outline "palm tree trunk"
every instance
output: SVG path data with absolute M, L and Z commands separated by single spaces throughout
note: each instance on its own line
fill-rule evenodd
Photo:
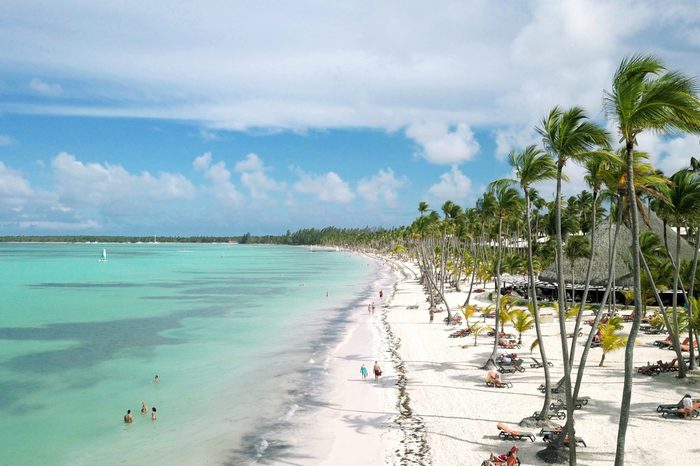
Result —
M 589 352 L 599 324 L 601 320 L 607 301 L 609 295 L 612 289 L 614 272 L 615 258 L 617 250 L 617 241 L 619 234 L 622 217 L 622 211 L 621 207 L 622 199 L 618 193 L 618 208 L 615 226 L 615 232 L 610 243 L 609 255 L 609 269 L 606 288 L 602 298 L 591 329 L 584 347 L 578 368 L 577 376 L 573 395 L 573 399 L 577 399 L 578 397 Z
M 569 364 L 568 345 L 566 329 L 566 313 L 565 288 L 563 270 L 563 254 L 561 224 L 561 185 L 563 165 L 563 160 L 559 160 L 557 164 L 556 210 L 556 245 L 558 293 L 559 312 L 558 312 L 560 336 L 564 371 L 564 377 L 565 397 L 567 412 L 567 419 L 566 426 L 561 435 L 557 436 L 555 443 L 557 448 L 563 446 L 564 432 L 566 432 L 569 439 L 575 439 L 575 431 L 573 423 L 574 407 L 572 397 L 571 374 L 571 368 Z M 570 465 L 576 465 L 576 441 L 569 441 L 569 457 Z
M 605 358 L 606 357 L 606 353 L 604 351 L 603 353 L 598 367 L 603 367 Z
M 634 177 L 633 142 L 629 141 L 626 148 L 627 178 L 627 187 L 631 220 L 632 248 L 632 270 L 634 297 L 634 316 L 625 351 L 625 359 L 624 364 L 625 368 L 623 390 L 621 404 L 619 425 L 616 449 L 615 466 L 624 466 L 625 443 L 631 402 L 633 377 L 634 369 L 633 365 L 634 347 L 642 317 L 641 302 L 641 280 L 639 252 L 639 214 L 637 210 L 636 195 L 634 183 Z
M 496 354 L 498 349 L 498 344 L 499 334 L 498 329 L 499 325 L 500 303 L 500 276 L 501 252 L 502 216 L 499 214 L 498 225 L 498 242 L 497 261 L 495 274 L 496 302 L 495 324 L 494 327 L 495 332 L 493 349 L 491 354 L 483 367 L 486 368 L 492 367 L 495 363 Z
M 473 250 L 474 262 L 471 280 L 468 295 L 463 305 L 464 306 L 468 305 L 469 303 L 473 288 L 474 281 L 477 275 L 478 271 L 478 260 L 477 245 L 475 242 L 473 245 Z
M 694 297 L 694 288 L 696 276 L 698 260 L 698 254 L 700 239 L 700 224 L 696 228 L 696 232 L 694 248 L 693 262 L 691 274 L 691 282 L 689 286 L 689 292 L 687 296 Z M 696 369 L 695 352 L 693 346 L 691 346 L 690 356 L 690 365 L 689 369 L 692 370 Z M 696 334 L 696 342 L 697 340 L 697 332 Z
M 535 281 L 532 246 L 532 237 L 530 213 L 530 200 L 529 191 L 525 189 L 526 207 L 527 239 L 527 250 L 528 272 L 530 288 L 530 297 L 533 308 L 535 323 L 536 334 L 539 342 L 539 348 L 544 370 L 545 384 L 545 392 L 544 403 L 540 413 L 539 420 L 546 420 L 551 400 L 551 384 L 547 357 L 541 328 Z
M 571 347 L 570 360 L 569 364 L 573 367 L 573 365 L 576 349 L 576 343 L 586 301 L 589 289 L 593 260 L 595 253 L 595 241 L 596 219 L 597 190 L 593 189 L 592 221 L 590 239 L 590 255 L 588 263 L 583 294 L 581 300 L 581 305 L 576 320 Z

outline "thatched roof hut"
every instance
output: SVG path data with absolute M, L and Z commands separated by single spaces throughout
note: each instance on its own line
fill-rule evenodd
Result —
M 590 282 L 592 286 L 603 286 L 607 285 L 609 249 L 614 235 L 614 219 L 611 229 L 610 220 L 602 222 L 596 229 L 594 236 L 596 247 Z M 632 285 L 631 272 L 631 231 L 623 224 L 620 228 L 617 244 L 617 251 L 615 263 L 615 282 L 616 286 L 628 287 Z M 664 226 L 662 221 L 651 211 L 648 225 L 640 221 L 642 232 L 652 230 L 663 242 L 663 234 Z M 588 258 L 576 260 L 575 280 L 577 284 L 584 284 Z M 681 260 L 692 260 L 694 249 L 685 239 L 681 238 Z M 541 273 L 539 279 L 544 282 L 557 282 L 555 265 L 554 264 Z M 667 225 L 666 230 L 669 247 L 673 255 L 676 245 L 676 232 Z M 565 259 L 563 265 L 565 283 L 571 283 L 571 267 L 569 261 Z

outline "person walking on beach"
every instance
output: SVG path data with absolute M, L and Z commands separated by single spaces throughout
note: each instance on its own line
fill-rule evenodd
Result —
M 371 314 L 372 312 L 372 303 L 368 304 L 368 314 Z
M 376 360 L 373 367 L 373 369 L 375 377 L 375 381 L 378 381 L 379 378 L 382 374 L 381 368 Z
M 156 407 L 152 407 L 151 417 L 154 422 L 157 418 L 157 416 L 156 411 L 157 413 Z
M 383 290 L 380 290 L 379 292 L 379 296 L 380 300 L 383 299 Z
M 146 404 L 142 400 L 142 406 L 140 411 L 143 415 L 147 414 L 148 410 L 148 408 Z
M 434 309 L 432 306 L 429 311 L 429 322 L 432 323 L 434 318 Z
M 368 373 L 366 366 L 363 363 L 361 366 L 361 374 L 363 381 L 366 381 Z
M 131 411 L 130 408 L 124 416 L 124 422 L 127 423 L 132 423 L 133 421 L 133 414 L 132 416 Z

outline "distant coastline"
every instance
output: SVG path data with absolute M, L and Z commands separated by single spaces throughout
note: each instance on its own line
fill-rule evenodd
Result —
M 197 243 L 264 244 L 341 246 L 363 244 L 367 244 L 371 239 L 388 231 L 382 228 L 352 228 L 348 229 L 332 227 L 327 227 L 321 229 L 313 228 L 301 229 L 294 232 L 288 231 L 282 235 L 254 235 L 247 233 L 241 235 L 219 236 L 211 236 L 195 235 L 187 236 L 173 235 L 169 236 L 119 235 L 14 235 L 0 236 L 0 243 L 148 243 L 152 244 L 161 243 Z

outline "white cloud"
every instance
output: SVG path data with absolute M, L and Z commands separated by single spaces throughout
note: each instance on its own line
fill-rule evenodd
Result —
M 334 172 L 330 172 L 323 174 L 310 174 L 298 169 L 296 171 L 300 180 L 293 185 L 295 190 L 301 193 L 316 195 L 319 200 L 327 202 L 348 203 L 354 199 L 355 195 L 351 190 L 347 182 L 343 180 Z
M 13 26 L 0 29 L 0 52 L 0 71 L 31 70 L 34 75 L 77 83 L 71 89 L 80 104 L 56 106 L 52 102 L 20 101 L 2 106 L 4 110 L 66 114 L 153 117 L 203 122 L 208 131 L 220 128 L 283 128 L 288 129 L 354 127 L 402 129 L 417 121 L 439 121 L 451 125 L 527 124 L 554 104 L 586 106 L 594 117 L 600 115 L 601 90 L 607 87 L 619 59 L 633 50 L 649 50 L 667 59 L 671 68 L 680 68 L 692 75 L 700 75 L 696 43 L 700 8 L 671 1 L 592 0 L 509 2 L 445 0 L 439 9 L 425 2 L 390 0 L 371 4 L 302 1 L 271 7 L 266 2 L 178 5 L 178 15 L 162 15 L 160 10 L 134 1 L 127 6 L 103 1 L 86 10 L 80 1 L 62 4 L 63 15 L 37 16 L 37 3 L 30 0 L 6 0 L 3 4 L 4 22 Z M 39 88 L 53 90 L 55 85 L 36 79 Z M 108 16 L 115 27 L 99 27 Z
M 210 167 L 212 159 L 212 154 L 209 152 L 207 152 L 195 158 L 192 164 L 194 170 L 199 171 L 204 171 Z
M 3 146 L 12 144 L 13 140 L 10 136 L 2 134 L 0 134 L 0 146 Z
M 218 134 L 214 131 L 202 128 L 201 130 L 200 128 L 199 134 L 202 140 L 206 142 L 218 141 L 220 138 Z
M 123 211 L 134 207 L 146 208 L 150 201 L 164 201 L 193 198 L 194 188 L 190 181 L 182 175 L 164 172 L 154 176 L 147 172 L 133 175 L 120 165 L 93 163 L 83 163 L 71 155 L 64 152 L 57 155 L 51 162 L 57 190 L 60 200 L 68 205 L 91 205 L 118 211 Z
M 513 127 L 495 130 L 496 155 L 499 159 L 504 160 L 508 153 L 512 150 L 521 150 L 531 144 L 540 144 L 541 138 L 534 129 L 534 125 L 527 125 L 529 126 Z
M 71 231 L 94 230 L 100 230 L 100 225 L 96 220 L 91 220 L 80 222 L 41 221 L 33 220 L 31 221 L 20 221 L 19 224 L 20 228 L 25 229 L 34 229 L 54 231 Z
M 428 190 L 428 196 L 432 199 L 439 201 L 451 200 L 457 202 L 467 200 L 472 194 L 472 183 L 470 179 L 462 173 L 457 166 L 453 166 L 450 171 L 442 174 L 439 182 L 431 186 Z
M 29 85 L 30 89 L 42 95 L 52 97 L 60 96 L 63 92 L 63 88 L 58 84 L 54 84 L 45 82 L 38 78 L 34 78 L 30 80 Z
M 253 153 L 249 153 L 244 160 L 240 161 L 236 163 L 234 168 L 236 172 L 255 171 L 259 171 L 264 169 L 264 165 L 262 161 L 257 154 Z
M 10 205 L 17 205 L 26 202 L 34 193 L 28 180 L 23 177 L 20 173 L 10 168 L 0 161 L 0 203 Z
M 644 132 L 637 137 L 638 145 L 638 149 L 650 154 L 650 162 L 656 167 L 663 171 L 666 176 L 670 176 L 679 170 L 689 166 L 691 157 L 700 158 L 700 139 L 695 135 L 687 135 L 671 137 L 665 137 L 649 132 Z
M 397 198 L 397 190 L 406 184 L 407 181 L 405 177 L 397 178 L 391 168 L 385 169 L 380 169 L 378 173 L 369 178 L 363 178 L 358 182 L 357 189 L 358 195 L 371 203 L 377 203 L 382 199 L 388 206 L 395 206 Z
M 264 173 L 269 170 L 258 155 L 254 153 L 249 153 L 244 160 L 239 161 L 234 165 L 234 170 L 240 173 L 241 184 L 247 188 L 251 198 L 257 200 L 267 199 L 269 191 L 281 191 L 285 189 L 286 184 L 282 182 L 278 182 Z
M 406 136 L 412 139 L 422 147 L 421 155 L 431 163 L 440 164 L 458 164 L 470 160 L 479 150 L 480 146 L 473 133 L 467 124 L 460 123 L 452 131 L 447 124 L 438 122 L 429 122 L 427 123 L 415 123 L 406 128 Z

